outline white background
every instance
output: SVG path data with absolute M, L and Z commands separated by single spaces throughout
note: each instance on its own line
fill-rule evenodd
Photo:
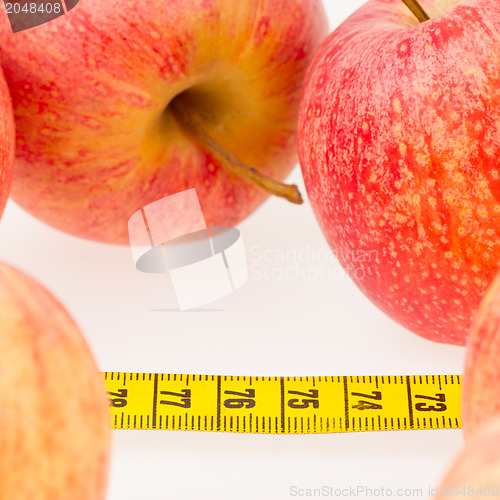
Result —
M 353 285 L 336 262 L 324 261 L 326 244 L 308 203 L 299 207 L 272 198 L 240 226 L 251 270 L 249 281 L 236 293 L 194 311 L 179 312 L 168 277 L 142 274 L 134 269 L 130 249 L 84 241 L 64 234 L 38 222 L 9 201 L 0 229 L 0 259 L 15 265 L 37 278 L 60 298 L 83 329 L 101 370 L 173 373 L 268 375 L 453 374 L 462 372 L 464 348 L 440 345 L 421 339 L 385 317 Z M 368 432 L 344 434 L 285 436 L 166 431 L 124 431 L 114 431 L 109 500 L 166 499 L 289 499 L 292 488 L 350 487 L 391 488 L 396 499 L 396 488 L 421 488 L 427 498 L 428 488 L 437 483 L 463 442 L 460 430 Z M 351 0 L 350 5 L 332 0 L 326 5 L 332 30 L 363 2 Z M 302 251 L 300 259 L 289 255 L 285 262 L 263 262 L 263 258 L 277 257 L 288 250 Z M 329 268 L 334 275 L 332 279 L 315 279 L 318 268 Z M 291 178 L 305 193 L 298 167 Z

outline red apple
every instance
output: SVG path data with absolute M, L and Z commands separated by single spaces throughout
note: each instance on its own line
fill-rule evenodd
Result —
M 500 65 L 500 3 L 495 0 L 424 0 L 421 6 L 431 19 L 420 23 L 401 0 L 370 0 L 333 32 L 322 45 L 306 76 L 299 114 L 299 157 L 309 198 L 328 243 L 363 292 L 380 308 L 402 325 L 422 336 L 435 341 L 463 345 L 466 340 L 473 315 L 500 265 Z
M 47 290 L 24 274 L 4 264 L 0 264 L 0 500 L 104 500 L 106 491 L 110 445 L 110 421 L 108 400 L 104 384 L 88 346 L 80 331 L 63 307 Z
M 0 217 L 1 217 L 8 198 L 12 179 L 12 173 L 14 162 L 15 136 L 14 118 L 13 114 L 11 97 L 2 71 L 0 67 Z
M 450 466 L 437 491 L 438 495 L 432 497 L 440 499 L 461 498 L 497 498 L 500 494 L 500 417 L 491 421 L 476 434 L 466 444 Z
M 265 176 L 282 181 L 296 164 L 296 127 L 300 90 L 308 64 L 327 32 L 326 16 L 320 0 L 273 0 L 236 2 L 232 0 L 152 0 L 145 2 L 86 0 L 66 15 L 40 27 L 13 35 L 5 18 L 0 30 L 0 57 L 12 93 L 17 127 L 17 156 L 12 198 L 28 211 L 57 228 L 82 237 L 113 243 L 127 243 L 127 220 L 138 209 L 165 196 L 195 187 L 208 225 L 235 225 L 259 206 L 268 195 L 260 187 L 300 202 L 298 191 L 270 181 Z M 242 167 L 240 162 L 261 172 Z
M 477 497 L 496 496 L 500 495 L 500 322 L 500 274 L 498 274 L 481 303 L 479 311 L 474 320 L 467 344 L 466 361 L 463 380 L 462 403 L 462 423 L 465 439 L 465 445 L 454 461 L 441 484 L 438 499 L 453 496 Z M 466 494 L 461 496 L 462 489 Z
M 496 416 L 500 417 L 500 273 L 494 281 L 483 300 L 477 316 L 474 321 L 467 345 L 465 369 L 464 374 L 462 402 L 462 425 L 467 439 L 491 419 Z

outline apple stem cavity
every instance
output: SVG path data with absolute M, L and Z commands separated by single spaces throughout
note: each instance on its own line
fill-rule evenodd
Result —
M 410 10 L 413 13 L 420 23 L 430 20 L 430 18 L 428 15 L 419 3 L 418 0 L 402 0 L 404 3 Z
M 220 158 L 224 160 L 223 166 L 242 179 L 255 185 L 275 196 L 283 198 L 295 204 L 303 204 L 303 199 L 296 185 L 291 185 L 282 183 L 271 178 L 258 171 L 256 168 L 247 166 L 222 147 L 192 119 L 182 106 L 180 106 L 175 100 L 170 104 L 170 108 L 179 122 L 203 143 L 209 150 Z

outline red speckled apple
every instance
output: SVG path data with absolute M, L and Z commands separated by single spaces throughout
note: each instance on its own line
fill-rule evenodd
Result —
M 2 71 L 0 68 L 0 218 L 2 214 L 9 195 L 11 184 L 14 161 L 15 139 L 15 131 L 14 120 L 11 97 Z
M 466 493 L 465 497 L 499 496 L 500 492 L 500 324 L 500 273 L 495 279 L 483 299 L 478 313 L 474 320 L 467 344 L 466 361 L 463 380 L 462 403 L 462 425 L 466 442 L 463 448 L 454 461 L 441 484 L 438 498 L 446 498 L 450 496 L 454 487 L 456 492 L 463 489 Z
M 466 360 L 463 385 L 462 410 L 463 429 L 467 438 L 476 432 L 476 430 L 496 416 L 500 416 L 500 273 L 495 279 L 484 298 L 473 324 L 467 345 Z
M 450 466 L 437 491 L 438 495 L 431 498 L 448 499 L 452 497 L 474 498 L 497 497 L 500 493 L 500 416 L 496 418 L 480 429 L 466 444 Z
M 370 0 L 328 37 L 321 47 L 306 76 L 299 114 L 299 157 L 309 198 L 326 239 L 362 291 L 380 308 L 398 322 L 419 335 L 435 341 L 463 345 L 466 341 L 473 315 L 499 267 L 500 257 L 500 68 L 500 3 L 495 0 L 423 0 L 420 7 L 431 19 L 419 21 L 401 0 Z
M 82 334 L 59 302 L 41 286 L 22 272 L 0 263 L 0 500 L 104 500 L 107 486 L 110 439 L 110 423 L 108 399 L 102 378 Z
M 0 31 L 0 57 L 12 93 L 17 127 L 16 173 L 11 197 L 32 214 L 55 227 L 78 236 L 111 243 L 127 243 L 127 220 L 135 211 L 161 197 L 195 187 L 208 224 L 235 225 L 265 201 L 266 190 L 301 203 L 297 190 L 269 179 L 283 180 L 296 164 L 296 129 L 300 90 L 307 67 L 327 32 L 326 16 L 320 0 L 188 0 L 131 2 L 124 0 L 85 0 L 69 13 L 43 26 L 13 35 L 5 19 Z

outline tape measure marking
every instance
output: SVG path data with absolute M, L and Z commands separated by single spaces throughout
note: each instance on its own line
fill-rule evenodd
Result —
M 358 376 L 277 377 L 199 375 L 104 372 L 103 375 L 110 399 L 111 422 L 114 429 L 144 429 L 212 431 L 283 434 L 297 434 L 388 430 L 460 428 L 461 377 L 456 375 Z

